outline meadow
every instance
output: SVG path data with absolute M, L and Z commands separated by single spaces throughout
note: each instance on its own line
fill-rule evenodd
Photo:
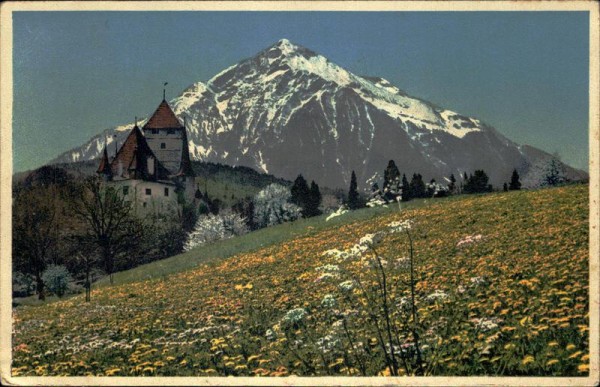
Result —
M 350 375 L 484 375 L 587 376 L 589 371 L 588 222 L 588 185 L 575 185 L 549 189 L 462 196 L 448 199 L 357 211 L 324 223 L 324 217 L 286 224 L 207 246 L 117 275 L 115 286 L 96 286 L 89 304 L 80 296 L 41 305 L 19 306 L 13 310 L 13 375 L 225 376 Z M 371 276 L 374 262 L 380 266 L 374 268 L 388 274 L 385 308 L 373 307 L 381 277 Z M 381 335 L 379 317 L 391 317 L 394 335 Z M 414 255 L 414 280 L 405 268 L 411 239 Z M 416 367 L 414 361 L 416 348 L 422 358 Z M 409 231 L 398 228 L 410 223 Z

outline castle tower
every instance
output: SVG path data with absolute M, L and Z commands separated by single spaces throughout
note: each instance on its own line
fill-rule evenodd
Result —
M 171 175 L 182 177 L 193 177 L 194 173 L 191 166 L 186 131 L 185 127 L 181 124 L 164 98 L 153 115 L 143 127 L 144 135 L 148 144 L 154 153 Z

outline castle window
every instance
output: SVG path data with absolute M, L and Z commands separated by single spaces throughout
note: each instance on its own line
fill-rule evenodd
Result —
M 174 134 L 174 129 L 168 129 L 167 132 L 167 134 Z
M 152 129 L 152 134 L 158 134 L 159 132 L 159 130 L 157 129 Z
M 151 195 L 152 193 L 151 189 L 150 188 L 146 188 L 145 192 L 147 196 L 148 195 Z
M 143 202 L 143 208 L 146 208 L 147 207 L 147 203 L 145 202 Z
M 160 148 L 162 149 L 166 149 L 166 144 L 165 143 L 161 143 Z
M 164 196 L 169 196 L 169 188 L 164 188 Z
M 129 187 L 127 186 L 123 186 L 123 195 L 128 195 L 129 191 Z

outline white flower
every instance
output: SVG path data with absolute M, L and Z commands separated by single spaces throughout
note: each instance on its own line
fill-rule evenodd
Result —
M 326 272 L 322 274 L 314 281 L 317 282 L 337 278 L 339 277 L 339 274 L 335 273 Z
M 323 353 L 327 353 L 331 351 L 333 349 L 340 343 L 339 339 L 334 336 L 330 335 L 327 335 L 318 339 L 316 343 L 318 347 Z
M 345 206 L 341 206 L 338 210 L 330 214 L 326 219 L 326 221 L 328 221 L 334 218 L 342 215 L 348 212 L 348 211 Z
M 408 269 L 410 266 L 410 258 L 408 257 L 402 257 L 397 259 L 394 262 L 396 266 L 397 267 L 401 269 Z
M 471 281 L 472 286 L 477 286 L 481 285 L 486 284 L 486 280 L 482 277 L 481 277 L 477 276 L 479 277 L 474 277 L 470 278 L 470 283 Z
M 436 290 L 434 293 L 430 294 L 426 297 L 426 300 L 431 301 L 442 300 L 447 298 L 448 296 L 448 294 L 440 290 Z
M 316 268 L 317 271 L 320 271 L 328 273 L 339 273 L 340 269 L 338 265 L 328 264 L 321 266 Z
M 378 233 L 367 234 L 360 239 L 359 241 L 359 245 L 362 246 L 372 247 L 377 245 L 382 241 L 384 233 L 380 232 L 376 232 Z
M 375 198 L 369 200 L 366 204 L 366 206 L 371 208 L 373 207 L 380 206 L 384 206 L 385 208 L 386 203 L 383 199 L 379 197 L 375 197 Z
M 387 224 L 390 229 L 389 233 L 396 233 L 401 232 L 405 230 L 410 230 L 412 227 L 412 221 L 408 219 L 407 220 L 401 221 L 397 221 Z
M 337 304 L 337 302 L 334 296 L 330 294 L 326 294 L 328 295 L 325 295 L 321 302 L 321 305 L 326 308 L 334 308 Z
M 492 317 L 494 318 L 474 318 L 470 319 L 471 322 L 475 324 L 476 328 L 477 328 L 483 331 L 489 331 L 498 328 L 499 324 L 499 323 L 503 321 L 502 319 L 496 318 Z
M 350 280 L 342 282 L 338 286 L 344 291 L 351 291 L 355 286 L 355 285 L 354 281 Z
M 296 323 L 301 321 L 306 317 L 307 313 L 305 309 L 303 308 L 297 308 L 290 310 L 286 313 L 282 319 L 282 322 L 287 323 Z
M 267 340 L 271 341 L 275 340 L 277 336 L 276 336 L 275 332 L 271 329 L 268 329 L 265 334 L 265 336 L 267 339 Z

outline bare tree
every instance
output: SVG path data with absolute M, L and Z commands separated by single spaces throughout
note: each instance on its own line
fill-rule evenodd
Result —
M 94 244 L 99 250 L 100 260 L 104 270 L 109 276 L 111 285 L 114 277 L 116 258 L 127 253 L 134 254 L 143 233 L 143 223 L 134 216 L 131 205 L 112 187 L 105 184 L 96 178 L 91 178 L 85 181 L 82 195 L 74 201 L 72 209 L 75 214 L 85 225 L 83 238 Z
M 15 196 L 13 207 L 13 261 L 16 269 L 24 273 L 30 274 L 35 278 L 38 297 L 41 301 L 45 299 L 44 283 L 42 278 L 42 274 L 48 264 L 53 260 L 58 244 L 58 219 L 59 211 L 55 200 L 56 194 L 55 189 L 47 189 L 29 188 L 21 191 Z

